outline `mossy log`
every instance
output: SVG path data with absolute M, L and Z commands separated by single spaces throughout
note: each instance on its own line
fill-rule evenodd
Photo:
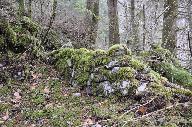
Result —
M 192 74 L 191 74 L 186 70 L 182 68 L 177 59 L 174 55 L 172 55 L 170 51 L 161 47 L 162 46 L 154 46 L 152 50 L 145 52 L 141 53 L 141 55 L 144 61 L 149 64 L 151 68 L 159 73 L 163 76 L 167 78 L 168 78 L 169 81 L 180 85 L 188 87 L 192 87 Z

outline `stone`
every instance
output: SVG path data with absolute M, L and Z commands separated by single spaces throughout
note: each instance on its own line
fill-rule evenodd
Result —
M 111 83 L 108 81 L 104 81 L 106 82 L 103 82 L 99 85 L 103 86 L 104 91 L 105 95 L 107 95 L 113 92 L 114 92 L 114 90 L 111 86 Z
M 73 96 L 80 97 L 81 95 L 81 93 L 73 93 Z

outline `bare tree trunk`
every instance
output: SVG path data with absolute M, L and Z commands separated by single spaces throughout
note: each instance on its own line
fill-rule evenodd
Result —
M 164 15 L 163 28 L 162 39 L 163 43 L 162 46 L 167 49 L 168 49 L 173 53 L 177 53 L 175 52 L 176 48 L 177 39 L 176 26 L 176 21 L 178 9 L 178 4 L 177 0 L 165 0 L 164 3 L 165 1 L 164 6 L 164 8 L 169 8 L 165 11 Z
M 189 49 L 191 57 L 189 66 L 191 66 L 188 68 L 192 69 L 192 42 L 190 34 L 192 34 L 192 18 L 191 11 L 192 13 L 191 9 L 192 1 L 190 0 L 188 2 L 187 8 L 188 18 L 189 25 L 188 38 Z M 192 70 L 191 71 L 192 73 Z
M 145 5 L 143 5 L 143 50 L 145 50 L 145 49 L 146 41 L 145 43 L 146 39 L 146 20 L 145 9 Z
M 19 7 L 18 12 L 19 17 L 22 18 L 20 17 L 24 16 L 25 12 L 25 9 L 24 0 L 18 0 Z
M 46 41 L 47 35 L 48 35 L 54 21 L 56 16 L 57 2 L 57 0 L 53 0 L 53 7 L 51 16 L 49 21 L 48 28 L 45 33 L 42 40 L 42 44 L 44 44 Z
M 97 33 L 98 28 L 99 14 L 99 0 L 87 0 L 87 6 L 86 4 L 87 11 L 86 20 L 85 18 L 86 27 L 86 31 L 87 37 L 86 35 L 85 45 L 82 46 L 90 49 L 94 49 L 95 43 L 96 43 Z
M 28 3 L 28 17 L 31 18 L 32 16 L 32 0 L 29 0 Z
M 109 44 L 110 46 L 116 44 L 120 44 L 119 29 L 118 17 L 117 4 L 117 0 L 109 0 L 107 1 L 108 5 L 108 9 L 109 23 Z
M 192 21 L 191 8 L 192 1 L 190 0 L 188 2 L 187 13 L 188 11 L 188 16 L 189 28 L 188 37 L 189 41 L 189 45 L 191 56 L 192 59 L 192 43 L 190 39 L 190 33 L 192 33 Z
M 131 24 L 131 46 L 133 51 L 138 51 L 139 47 L 139 43 L 138 32 L 138 24 L 136 23 L 135 14 L 135 0 L 131 0 L 131 11 L 130 9 L 131 17 L 131 22 L 130 20 Z

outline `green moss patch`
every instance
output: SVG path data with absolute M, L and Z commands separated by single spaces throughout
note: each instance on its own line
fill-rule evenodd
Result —
M 176 83 L 183 86 L 190 87 L 192 86 L 192 75 L 186 70 L 182 68 L 179 64 L 178 60 L 172 55 L 170 51 L 159 46 L 158 46 L 153 49 L 149 51 L 146 53 L 142 53 L 141 56 L 143 56 L 143 60 L 148 63 L 151 68 L 160 74 L 165 77 L 171 82 Z

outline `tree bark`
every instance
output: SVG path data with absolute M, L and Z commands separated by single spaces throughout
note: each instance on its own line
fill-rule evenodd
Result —
M 20 17 L 24 16 L 25 12 L 25 9 L 24 0 L 18 0 L 19 7 L 18 12 L 19 17 L 22 18 Z
M 191 70 L 192 73 L 192 42 L 190 34 L 192 34 L 192 20 L 191 9 L 192 1 L 190 0 L 188 2 L 187 8 L 188 16 L 189 28 L 188 35 L 188 39 L 189 49 L 191 57 L 189 65 L 189 67 Z
M 145 50 L 146 40 L 146 20 L 145 9 L 145 5 L 143 5 L 143 50 Z
M 32 0 L 29 0 L 28 3 L 28 17 L 31 18 L 32 18 Z
M 138 30 L 138 26 L 136 22 L 135 15 L 135 0 L 131 0 L 131 8 L 130 12 L 131 16 L 131 22 L 130 20 L 131 24 L 131 45 L 130 45 L 132 50 L 134 51 L 138 51 L 140 47 L 139 46 Z
M 109 24 L 109 45 L 111 46 L 115 44 L 120 44 L 119 29 L 118 17 L 117 4 L 117 0 L 108 0 L 107 2 L 108 6 L 108 10 Z
M 53 0 L 53 2 L 52 13 L 49 21 L 48 28 L 46 31 L 42 40 L 42 44 L 45 44 L 47 36 L 48 35 L 50 30 L 51 30 L 51 28 L 56 16 L 57 4 L 57 0 Z
M 96 41 L 97 35 L 98 26 L 99 16 L 99 0 L 87 0 L 86 6 L 87 12 L 85 21 L 86 25 L 86 38 L 85 42 L 86 41 L 84 46 L 82 46 L 90 49 L 94 49 Z
M 177 0 L 165 0 L 164 3 L 165 1 L 164 6 L 164 8 L 168 8 L 165 12 L 164 14 L 163 25 L 162 42 L 163 42 L 162 46 L 167 49 L 171 51 L 172 53 L 176 53 L 176 46 L 177 40 L 176 25 L 176 21 L 178 9 L 178 4 Z

